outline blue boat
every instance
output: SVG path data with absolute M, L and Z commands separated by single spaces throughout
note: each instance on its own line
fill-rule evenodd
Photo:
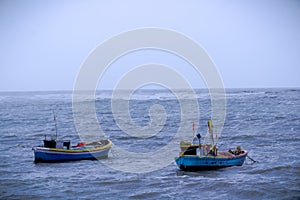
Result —
M 48 140 L 45 135 L 45 139 L 43 141 L 43 145 L 34 147 L 32 149 L 34 152 L 34 162 L 62 162 L 66 161 L 87 160 L 93 160 L 103 158 L 107 158 L 110 149 L 112 145 L 111 141 L 107 139 L 101 140 L 100 141 L 84 143 L 84 142 L 79 143 L 75 146 L 71 146 L 69 140 L 57 140 L 57 131 L 56 116 L 53 110 L 54 118 L 54 122 L 56 133 L 55 138 Z
M 200 155 L 196 153 L 200 151 L 205 148 L 206 148 L 205 145 L 195 145 L 191 144 L 187 149 L 186 151 L 182 152 L 181 152 L 180 156 L 175 159 L 177 166 L 182 170 L 187 171 L 191 171 L 208 170 L 221 168 L 235 166 L 242 166 L 245 160 L 247 155 L 247 151 L 245 150 L 237 150 L 231 151 L 233 150 L 219 152 L 216 154 L 209 153 L 205 155 Z
M 107 158 L 110 149 L 113 143 L 108 139 L 95 142 L 83 143 L 79 143 L 75 146 L 70 146 L 70 141 L 52 140 L 48 140 L 44 139 L 44 145 L 35 147 L 32 148 L 34 152 L 34 162 L 61 162 L 65 161 L 88 160 L 93 160 L 103 158 Z
M 182 141 L 180 144 L 181 150 L 179 157 L 175 158 L 176 163 L 179 168 L 184 171 L 190 171 L 209 170 L 227 167 L 236 166 L 242 166 L 246 158 L 248 153 L 246 150 L 242 150 L 239 145 L 235 150 L 222 151 L 218 151 L 216 146 L 216 142 L 218 138 L 213 136 L 212 127 L 212 123 L 209 119 L 208 124 L 209 128 L 205 144 L 201 144 L 200 141 L 201 137 L 199 133 L 194 139 L 194 143 Z M 199 143 L 195 145 L 197 138 Z M 194 130 L 194 124 L 193 126 L 193 132 Z M 211 140 L 207 140 L 208 137 Z

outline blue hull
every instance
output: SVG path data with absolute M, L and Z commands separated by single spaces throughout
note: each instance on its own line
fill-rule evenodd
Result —
M 34 152 L 35 162 L 60 162 L 67 161 L 86 160 L 93 160 L 101 158 L 106 158 L 108 157 L 108 153 L 110 149 L 110 148 L 99 151 L 88 152 L 72 153 L 55 151 L 47 150 L 35 149 Z
M 79 145 L 70 147 L 70 142 L 66 143 L 64 140 L 62 144 L 64 144 L 63 148 L 58 148 L 59 141 L 51 140 L 44 140 L 44 146 L 33 147 L 34 155 L 34 162 L 61 162 L 65 161 L 88 160 L 93 160 L 101 158 L 106 158 L 112 145 L 112 142 L 108 140 L 102 140 L 94 142 L 84 143 L 77 143 Z
M 242 166 L 246 158 L 247 154 L 247 152 L 243 153 L 245 154 L 231 158 L 225 158 L 209 156 L 204 156 L 202 157 L 194 155 L 186 155 L 178 157 L 175 160 L 177 165 L 181 170 L 188 171 L 193 171 L 206 170 L 222 168 L 226 167 L 237 166 Z

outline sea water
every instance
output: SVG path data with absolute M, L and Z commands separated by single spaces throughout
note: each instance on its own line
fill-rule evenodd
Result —
M 56 115 L 58 138 L 71 140 L 73 145 L 81 141 L 74 123 L 72 107 L 72 91 L 46 92 L 0 92 L 0 135 L 1 139 L 0 152 L 0 199 L 75 199 L 79 198 L 94 199 L 190 199 L 194 198 L 207 199 L 300 199 L 300 162 L 299 158 L 300 134 L 300 89 L 226 89 L 226 96 L 227 103 L 225 125 L 218 143 L 219 150 L 225 150 L 239 146 L 249 151 L 249 156 L 259 162 L 253 163 L 248 158 L 243 166 L 226 168 L 218 170 L 194 172 L 184 172 L 178 169 L 175 162 L 148 173 L 132 173 L 116 170 L 99 161 L 83 161 L 59 163 L 34 163 L 32 146 L 41 145 L 43 138 L 55 136 L 55 127 L 53 123 L 53 110 Z M 157 150 L 168 144 L 180 126 L 180 102 L 172 92 L 165 90 L 142 90 L 135 93 L 129 101 L 130 115 L 133 122 L 141 126 L 147 126 L 150 122 L 149 108 L 156 103 L 164 107 L 167 118 L 160 132 L 151 137 L 145 138 L 137 138 L 127 134 L 117 126 L 111 110 L 111 91 L 97 91 L 95 104 L 98 121 L 107 137 L 111 139 L 114 145 L 135 153 L 145 153 Z M 204 136 L 207 129 L 207 121 L 210 117 L 210 94 L 205 90 L 196 90 L 200 112 L 200 121 L 196 131 Z M 142 162 L 136 159 L 128 160 L 121 159 L 114 152 L 114 146 L 109 155 L 108 161 L 120 160 L 120 165 L 125 166 L 129 163 Z M 192 131 L 187 133 L 192 141 L 193 137 Z M 178 143 L 178 154 L 180 149 Z

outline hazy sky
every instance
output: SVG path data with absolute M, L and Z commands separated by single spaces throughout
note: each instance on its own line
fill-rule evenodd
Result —
M 226 88 L 261 87 L 300 87 L 300 1 L 294 0 L 270 0 L 263 1 L 259 0 L 239 1 L 235 0 L 227 1 L 161 1 L 157 0 L 141 1 L 117 1 L 111 0 L 107 1 L 79 0 L 72 1 L 60 0 L 49 1 L 29 0 L 24 1 L 8 0 L 0 0 L 0 91 L 65 90 L 73 89 L 76 77 L 82 64 L 92 50 L 104 41 L 122 32 L 143 27 L 156 27 L 170 29 L 184 34 L 193 39 L 205 49 L 218 68 Z M 142 56 L 138 53 L 130 55 L 115 63 L 103 81 L 102 88 L 112 88 L 121 75 L 121 67 L 156 62 L 176 65 L 178 70 L 185 64 L 179 59 L 166 54 L 155 51 L 145 51 Z M 185 75 L 193 87 L 202 87 L 201 79 L 190 71 L 182 68 Z

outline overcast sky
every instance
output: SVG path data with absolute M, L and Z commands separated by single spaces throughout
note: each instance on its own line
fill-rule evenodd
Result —
M 0 91 L 69 90 L 73 89 L 76 78 L 81 66 L 92 50 L 106 40 L 120 33 L 134 29 L 146 27 L 154 27 L 170 29 L 181 33 L 191 38 L 204 48 L 217 66 L 226 88 L 287 87 L 300 87 L 300 1 L 294 0 L 270 0 L 263 1 L 259 0 L 239 1 L 235 0 L 227 1 L 162 1 L 158 0 L 140 1 L 115 1 L 77 0 L 73 1 L 59 0 L 50 1 L 28 0 L 24 1 L 8 0 L 1 0 L 0 5 Z M 150 62 L 164 63 L 179 69 L 186 64 L 179 59 L 166 54 L 155 51 L 145 51 L 130 55 L 115 63 L 104 79 L 101 87 L 110 89 L 122 75 L 119 69 L 127 65 L 132 67 Z M 188 69 L 182 67 L 182 72 L 193 87 L 203 87 L 201 78 Z

